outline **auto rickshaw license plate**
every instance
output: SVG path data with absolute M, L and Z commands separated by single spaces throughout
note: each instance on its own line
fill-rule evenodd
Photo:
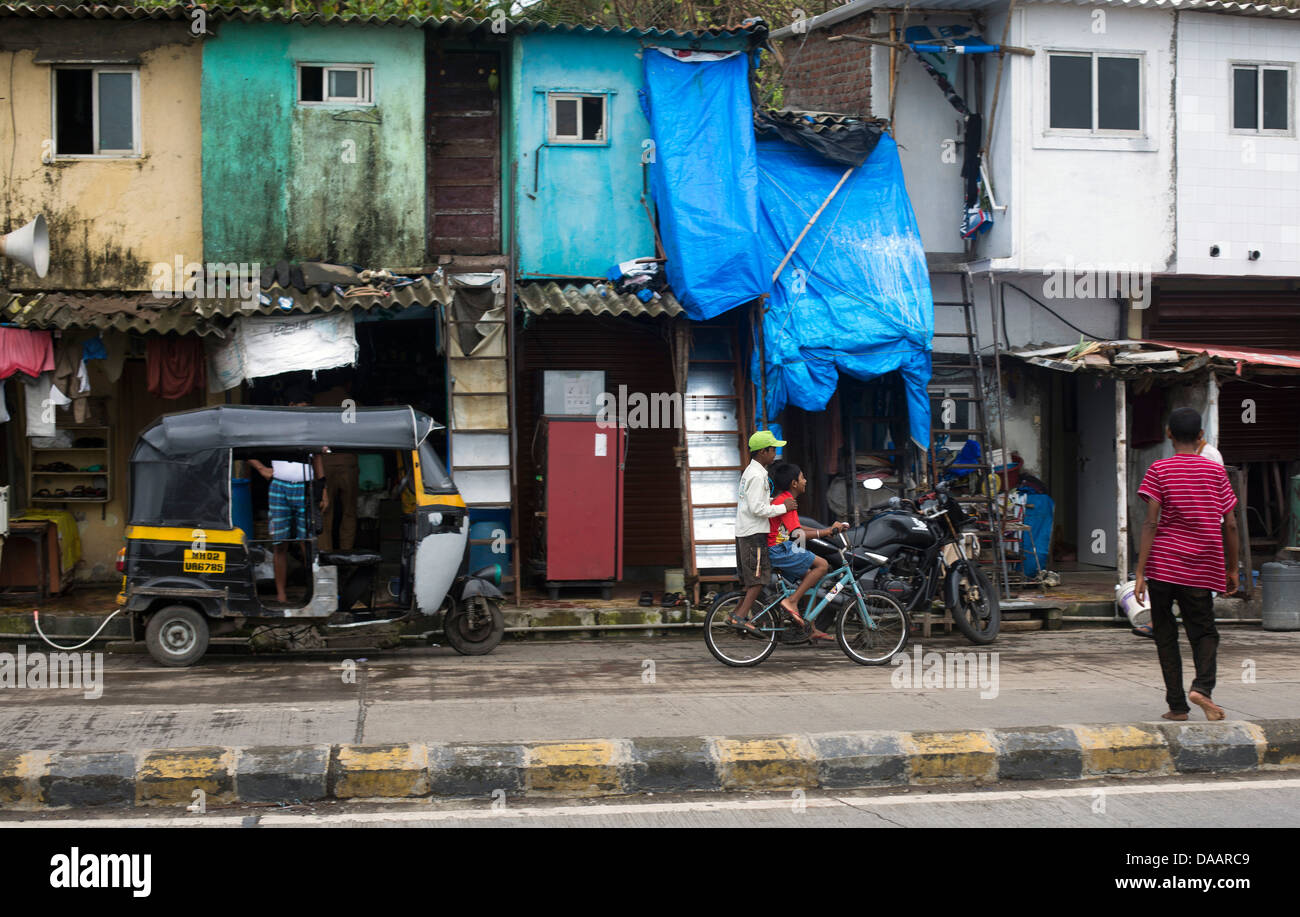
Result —
M 217 551 L 204 551 L 184 550 L 183 571 L 188 572 L 211 573 L 223 573 L 225 566 L 225 552 Z

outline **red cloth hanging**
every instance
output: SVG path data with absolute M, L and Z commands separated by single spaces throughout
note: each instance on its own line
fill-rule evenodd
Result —
M 146 351 L 147 388 L 150 393 L 168 399 L 178 399 L 196 389 L 206 391 L 206 365 L 204 348 L 200 337 L 155 337 L 148 341 Z
M 0 328 L 0 379 L 7 378 L 17 372 L 21 372 L 34 379 L 44 372 L 54 370 L 54 357 L 51 333 L 44 331 L 33 331 L 11 328 Z

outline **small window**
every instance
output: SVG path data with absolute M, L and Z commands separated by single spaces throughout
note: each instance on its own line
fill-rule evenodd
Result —
M 1275 67 L 1259 65 L 1234 65 L 1232 69 L 1232 128 L 1237 131 L 1283 133 L 1290 132 L 1290 99 L 1291 69 L 1287 67 Z
M 299 66 L 299 104 L 373 104 L 372 77 L 373 66 L 369 65 L 336 64 L 324 65 L 304 64 Z
M 1142 88 L 1141 81 L 1142 57 L 1137 55 L 1104 55 L 1088 53 L 1055 53 L 1049 55 L 1049 128 L 1055 131 L 1085 132 L 1095 134 L 1141 133 Z
M 135 155 L 139 153 L 137 116 L 138 112 L 138 72 L 133 69 L 86 67 L 60 67 L 54 69 L 54 126 L 55 156 Z
M 550 109 L 548 140 L 552 143 L 571 144 L 602 144 L 606 142 L 606 95 L 565 94 L 552 93 L 548 95 Z

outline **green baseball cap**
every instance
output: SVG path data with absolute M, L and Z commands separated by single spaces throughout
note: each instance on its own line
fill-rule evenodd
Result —
M 774 435 L 768 430 L 763 430 L 757 432 L 750 437 L 748 443 L 750 452 L 755 452 L 760 451 L 770 446 L 782 447 L 786 445 L 786 441 L 776 439 Z

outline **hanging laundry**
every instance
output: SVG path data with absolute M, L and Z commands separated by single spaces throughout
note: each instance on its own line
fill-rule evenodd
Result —
M 53 372 L 46 372 L 25 383 L 26 433 L 28 437 L 53 437 L 56 431 L 55 418 L 55 408 L 69 404 L 70 400 L 53 385 Z
M 54 369 L 54 359 L 52 338 L 49 332 L 9 328 L 0 328 L 0 379 L 7 378 L 17 372 L 21 372 L 34 379 L 43 373 Z
M 115 383 L 121 378 L 129 345 L 128 335 L 124 332 L 112 331 L 105 334 L 101 339 L 106 351 L 104 370 L 109 383 Z
M 71 399 L 73 406 L 73 418 L 75 423 L 84 423 L 87 415 L 87 399 L 90 390 L 88 378 L 82 357 L 83 349 L 82 341 L 65 335 L 56 351 L 53 382 L 61 394 Z
M 963 161 L 961 174 L 964 181 L 964 206 L 960 231 L 962 238 L 967 239 L 991 228 L 993 221 L 992 210 L 982 176 L 982 115 L 972 112 L 945 74 L 936 67 L 933 54 L 918 53 L 917 60 L 935 81 L 949 103 L 964 118 Z M 971 45 L 972 49 L 983 50 L 984 45 Z M 978 36 L 974 36 L 966 41 L 978 41 Z
M 201 393 L 206 387 L 206 363 L 202 340 L 196 336 L 175 337 L 160 336 L 150 338 L 146 347 L 147 388 L 150 393 L 169 399 L 181 398 L 197 388 Z
M 86 361 L 100 359 L 106 359 L 108 355 L 103 339 L 100 337 L 94 337 L 85 341 L 83 348 L 82 359 Z

